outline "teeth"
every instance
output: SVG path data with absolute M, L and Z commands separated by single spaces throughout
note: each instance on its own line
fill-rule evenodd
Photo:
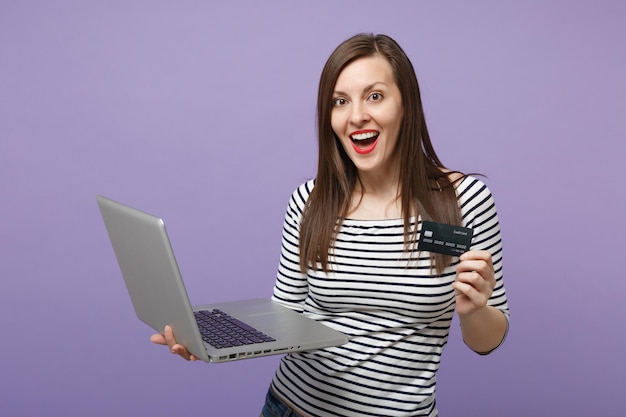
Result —
M 365 140 L 370 139 L 377 136 L 379 134 L 376 132 L 364 132 L 366 133 L 361 133 L 352 135 L 351 138 L 354 140 Z

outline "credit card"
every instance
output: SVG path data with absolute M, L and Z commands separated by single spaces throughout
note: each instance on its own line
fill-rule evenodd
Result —
M 470 249 L 474 229 L 429 221 L 422 221 L 421 233 L 418 243 L 418 250 L 434 252 L 454 256 L 459 256 Z

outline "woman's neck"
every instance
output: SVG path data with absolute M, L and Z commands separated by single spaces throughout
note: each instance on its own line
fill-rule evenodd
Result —
M 378 220 L 402 218 L 401 194 L 397 175 L 393 175 L 377 176 L 360 173 L 353 194 L 348 217 L 357 219 L 370 220 Z

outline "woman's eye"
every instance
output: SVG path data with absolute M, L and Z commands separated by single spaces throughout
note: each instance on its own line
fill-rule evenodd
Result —
M 381 93 L 372 93 L 370 96 L 370 100 L 374 101 L 378 101 L 382 100 L 383 97 Z
M 333 106 L 342 106 L 346 104 L 346 100 L 343 98 L 336 98 L 334 99 L 333 100 Z

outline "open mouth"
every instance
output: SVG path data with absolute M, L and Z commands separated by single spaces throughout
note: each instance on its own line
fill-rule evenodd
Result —
M 370 153 L 375 147 L 379 136 L 379 132 L 372 130 L 362 131 L 355 132 L 349 136 L 351 140 L 354 148 L 357 153 L 364 154 Z

